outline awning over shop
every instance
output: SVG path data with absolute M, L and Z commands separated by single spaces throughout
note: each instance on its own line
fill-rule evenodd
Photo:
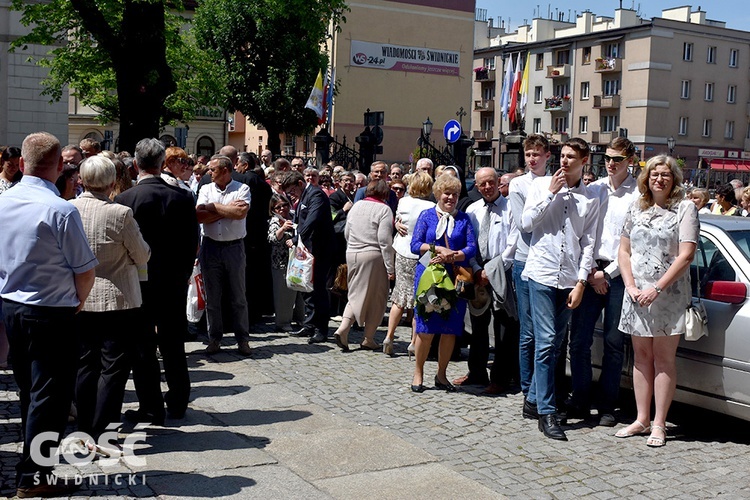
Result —
M 750 161 L 745 160 L 725 159 L 715 159 L 710 161 L 710 169 L 717 171 L 740 172 L 750 172 Z

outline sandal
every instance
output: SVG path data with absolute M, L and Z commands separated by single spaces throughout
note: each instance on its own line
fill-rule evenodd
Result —
M 649 433 L 651 429 L 651 426 L 644 425 L 644 424 L 637 420 L 630 425 L 617 431 L 614 437 L 621 438 L 626 438 L 638 435 L 641 435 Z M 631 427 L 636 424 L 640 427 L 640 430 L 634 430 L 628 431 Z
M 667 432 L 665 427 L 654 425 L 652 427 L 654 431 L 661 431 L 664 436 L 660 437 L 652 433 L 647 440 L 646 445 L 650 447 L 661 447 L 665 445 Z

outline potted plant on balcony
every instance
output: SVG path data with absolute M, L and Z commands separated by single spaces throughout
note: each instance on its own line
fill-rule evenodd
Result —
M 478 80 L 483 80 L 488 79 L 489 71 L 488 67 L 483 66 L 481 67 L 474 68 L 475 75 L 475 79 Z

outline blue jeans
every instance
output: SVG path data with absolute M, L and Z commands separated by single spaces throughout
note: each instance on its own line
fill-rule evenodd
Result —
M 515 285 L 519 324 L 520 326 L 519 343 L 520 386 L 524 395 L 528 395 L 533 380 L 534 366 L 534 332 L 531 314 L 529 295 L 529 281 L 522 280 L 521 275 L 525 267 L 525 262 L 521 261 L 515 260 L 513 264 L 513 280 Z
M 624 335 L 618 328 L 625 289 L 621 276 L 612 279 L 608 292 L 603 295 L 598 294 L 590 287 L 586 289 L 580 306 L 573 312 L 570 343 L 570 353 L 573 391 L 572 402 L 578 408 L 589 409 L 591 401 L 591 385 L 592 381 L 591 350 L 594 329 L 600 314 L 604 309 L 603 336 L 603 350 L 602 369 L 599 384 L 601 394 L 598 406 L 600 413 L 613 413 L 618 396 L 623 360 Z
M 533 382 L 527 397 L 528 402 L 536 404 L 539 415 L 556 414 L 555 395 L 555 367 L 561 344 L 567 332 L 567 327 L 571 314 L 571 310 L 567 308 L 567 299 L 572 289 L 559 289 L 540 284 L 530 279 L 528 283 L 529 289 L 529 297 L 534 306 L 531 313 L 533 323 L 535 348 L 534 353 L 534 371 Z

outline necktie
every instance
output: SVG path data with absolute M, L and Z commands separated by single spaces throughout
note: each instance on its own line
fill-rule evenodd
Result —
M 489 259 L 489 236 L 492 210 L 495 205 L 494 202 L 485 202 L 485 208 L 486 212 L 480 227 L 478 239 L 480 256 L 485 263 Z

